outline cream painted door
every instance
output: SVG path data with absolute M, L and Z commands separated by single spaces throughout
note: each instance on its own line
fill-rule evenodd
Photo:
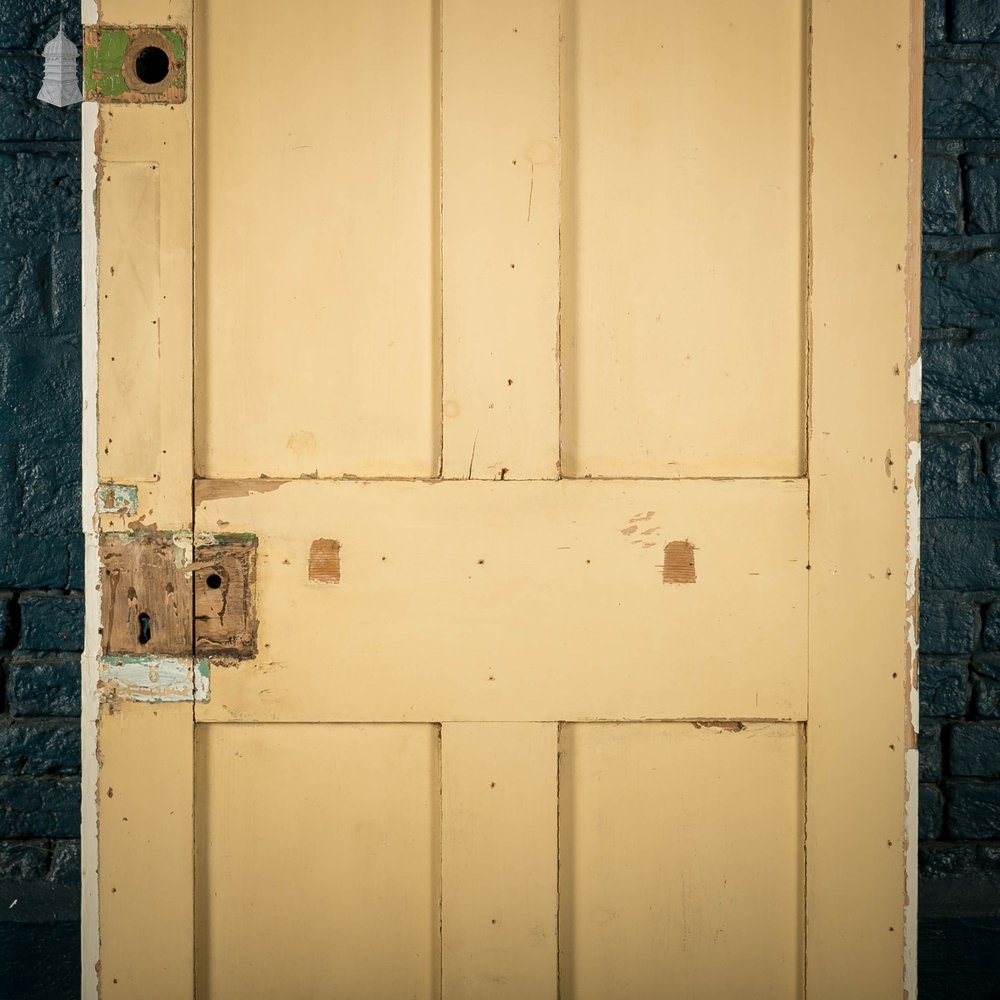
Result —
M 660 998 L 901 997 L 905 962 L 905 773 L 912 756 L 906 495 L 915 478 L 907 384 L 913 291 L 919 5 L 791 0 L 513 0 L 370 0 L 358 3 L 106 0 L 84 58 L 97 138 L 87 176 L 97 195 L 98 515 L 103 632 L 92 646 L 99 666 L 99 971 L 103 998 Z M 165 50 L 166 77 L 156 80 L 149 48 Z

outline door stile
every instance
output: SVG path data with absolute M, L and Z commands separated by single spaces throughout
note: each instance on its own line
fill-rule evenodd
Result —
M 907 778 L 915 753 L 913 664 L 917 445 L 916 407 L 918 324 L 920 109 L 922 10 L 913 0 L 894 0 L 874 6 L 857 0 L 813 5 L 811 40 L 811 223 L 810 646 L 806 868 L 807 989 L 809 998 L 900 997 L 915 974 L 903 899 L 916 891 L 906 827 Z M 863 20 L 865 32 L 851 30 Z
M 512 5 L 485 5 L 474 0 L 442 0 L 442 186 L 447 192 L 442 201 L 443 380 L 443 479 L 558 479 L 559 433 L 559 387 L 558 362 L 560 175 L 559 100 L 559 0 L 520 0 Z
M 193 993 L 193 702 L 197 675 L 188 623 L 169 654 L 122 656 L 106 620 L 111 595 L 111 548 L 142 550 L 146 542 L 168 540 L 174 548 L 179 582 L 184 580 L 192 542 L 192 102 L 190 98 L 191 2 L 105 0 L 85 42 L 84 73 L 87 100 L 97 102 L 95 131 L 97 242 L 97 493 L 98 564 L 88 567 L 87 593 L 100 589 L 105 619 L 88 617 L 89 645 L 98 661 L 96 698 L 100 703 L 97 740 L 97 821 L 100 833 L 97 874 L 100 939 L 96 989 L 105 997 L 183 998 Z M 138 98 L 134 81 L 118 92 L 106 60 L 122 37 L 133 43 L 137 27 L 154 28 L 170 50 L 170 75 L 164 86 L 187 83 L 187 100 L 148 91 Z M 170 598 L 164 593 L 148 607 L 155 639 L 160 639 Z M 95 995 L 84 970 L 85 997 Z

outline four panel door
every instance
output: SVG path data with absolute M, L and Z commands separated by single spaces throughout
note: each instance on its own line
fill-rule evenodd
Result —
M 843 925 L 856 896 L 810 902 L 805 871 L 834 875 L 833 821 L 812 855 L 806 813 L 838 798 L 805 778 L 850 743 L 836 694 L 818 704 L 835 643 L 822 630 L 854 620 L 851 602 L 825 607 L 814 580 L 855 570 L 850 525 L 824 522 L 826 478 L 854 504 L 868 489 L 812 443 L 840 418 L 821 410 L 845 363 L 817 343 L 820 218 L 838 199 L 815 168 L 827 112 L 817 74 L 847 49 L 802 0 L 682 2 L 379 0 L 363 4 L 209 2 L 186 8 L 148 3 L 157 23 L 181 22 L 185 100 L 102 106 L 100 161 L 100 422 L 105 629 L 101 665 L 101 974 L 105 996 L 487 998 L 802 997 L 809 947 L 818 958 L 809 994 L 835 996 L 821 979 L 825 949 L 806 928 Z M 885 657 L 904 659 L 901 544 L 869 603 Z M 873 984 L 901 982 L 902 900 L 880 888 L 899 928 L 863 963 Z M 137 954 L 143 926 L 158 907 L 177 949 L 170 969 Z M 894 259 L 883 285 L 902 325 L 855 363 L 874 366 L 906 344 Z M 168 889 L 144 894 L 133 852 L 142 844 L 175 872 Z M 903 821 L 900 796 L 858 830 L 869 852 Z M 165 601 L 147 579 L 153 549 L 190 602 Z M 902 525 L 901 497 L 877 482 L 883 523 Z M 152 759 L 174 761 L 164 796 L 149 788 Z M 194 303 L 185 356 L 174 297 Z M 896 715 L 885 709 L 882 728 L 902 734 L 904 669 Z M 883 221 L 884 246 L 905 247 L 895 215 Z M 135 429 L 124 407 L 141 390 L 147 412 Z M 899 3 L 882 14 L 888 33 L 910 21 Z M 905 405 L 878 432 L 905 437 Z M 133 336 L 144 316 L 156 330 L 155 350 Z M 906 137 L 907 105 L 892 104 L 895 133 Z M 837 261 L 841 236 L 827 231 L 821 248 Z

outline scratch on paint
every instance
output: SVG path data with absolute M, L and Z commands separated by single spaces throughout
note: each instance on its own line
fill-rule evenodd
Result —
M 471 480 L 472 478 L 474 461 L 479 432 L 478 428 L 474 439 L 470 459 L 467 479 Z

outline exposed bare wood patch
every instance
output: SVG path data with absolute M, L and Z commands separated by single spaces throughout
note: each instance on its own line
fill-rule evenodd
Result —
M 746 723 L 739 721 L 732 721 L 715 720 L 711 721 L 696 721 L 692 723 L 694 727 L 698 729 L 707 728 L 730 732 L 742 732 L 746 727 Z
M 213 500 L 247 496 L 256 493 L 272 492 L 280 488 L 288 480 L 274 479 L 239 479 L 235 480 L 217 479 L 197 479 L 194 484 L 196 504 L 199 504 Z
M 663 583 L 696 583 L 696 577 L 695 560 L 694 556 L 695 548 L 691 543 L 685 540 L 668 542 L 664 547 L 663 578 Z
M 194 557 L 195 650 L 200 655 L 232 656 L 241 659 L 255 656 L 257 627 L 255 586 L 257 541 L 252 535 L 216 535 L 209 541 L 195 545 Z
M 109 533 L 102 536 L 100 542 L 102 589 L 102 650 L 105 655 L 135 654 L 183 657 L 190 655 L 192 642 L 192 596 L 190 579 L 185 575 L 183 542 L 169 532 L 149 532 L 139 535 Z
M 317 539 L 312 542 L 310 550 L 308 575 L 310 580 L 329 583 L 339 583 L 341 574 L 340 559 L 341 544 L 338 540 L 326 539 Z

